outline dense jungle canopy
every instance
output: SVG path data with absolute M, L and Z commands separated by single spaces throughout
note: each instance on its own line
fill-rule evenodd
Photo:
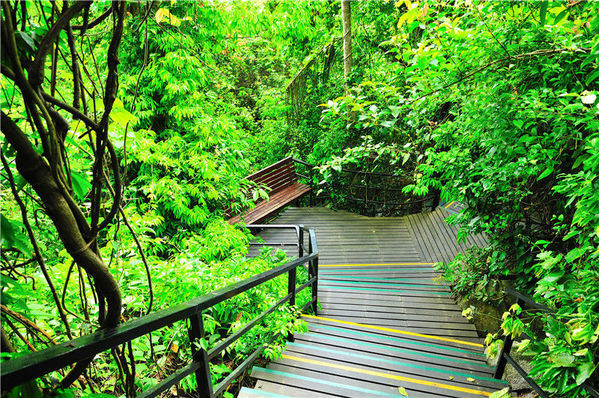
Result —
M 312 178 L 321 205 L 361 212 L 338 183 L 341 168 L 398 174 L 405 198 L 420 198 L 432 193 L 464 203 L 465 209 L 451 218 L 464 234 L 486 232 L 491 246 L 467 253 L 441 268 L 456 294 L 499 306 L 504 299 L 501 287 L 507 282 L 556 312 L 554 316 L 526 317 L 516 305 L 505 314 L 499 330 L 488 338 L 490 356 L 497 352 L 503 335 L 526 335 L 517 348 L 531 359 L 531 376 L 556 397 L 584 397 L 583 381 L 597 383 L 599 356 L 599 12 L 599 3 L 588 1 L 354 1 L 343 14 L 340 1 L 2 1 L 1 98 L 2 163 L 1 180 L 1 310 L 3 359 L 19 356 L 189 300 L 286 262 L 285 254 L 265 251 L 258 258 L 246 259 L 250 232 L 226 220 L 269 194 L 243 177 L 289 155 L 316 165 Z M 132 396 L 163 378 L 191 357 L 185 326 L 175 324 L 73 367 L 11 391 L 7 396 Z M 274 303 L 288 289 L 284 281 L 277 280 L 216 306 L 204 314 L 205 339 L 197 343 L 205 349 Z M 287 334 L 307 327 L 288 309 L 281 309 L 230 347 L 210 365 L 214 384 L 264 341 L 276 337 L 264 357 L 276 357 Z M 194 377 L 183 379 L 180 390 L 190 393 L 196 388 Z

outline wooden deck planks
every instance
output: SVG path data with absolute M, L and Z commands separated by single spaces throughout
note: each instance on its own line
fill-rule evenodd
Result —
M 322 307 L 317 316 L 305 315 L 309 330 L 308 334 L 296 334 L 294 342 L 288 344 L 282 358 L 263 368 L 255 367 L 251 375 L 259 380 L 254 390 L 243 389 L 239 397 L 402 397 L 403 388 L 411 397 L 480 397 L 505 387 L 505 382 L 492 379 L 493 369 L 486 364 L 482 341 L 472 324 L 462 316 L 451 295 L 448 284 L 440 279 L 440 273 L 433 268 L 434 263 L 451 261 L 457 254 L 474 245 L 483 246 L 487 242 L 483 235 L 468 237 L 464 242 L 456 242 L 457 228 L 444 222 L 452 211 L 441 208 L 431 212 L 392 218 L 370 218 L 347 212 L 318 208 L 288 208 L 272 223 L 283 224 L 301 224 L 315 229 L 319 247 L 319 299 Z M 297 257 L 297 238 L 292 231 L 264 230 L 259 237 Z M 250 254 L 259 252 L 260 246 L 251 246 Z
M 352 366 L 364 366 L 382 371 L 392 371 L 414 376 L 419 376 L 426 374 L 432 379 L 451 384 L 466 386 L 478 385 L 483 387 L 492 388 L 498 384 L 494 380 L 484 376 L 473 375 L 458 368 L 448 369 L 433 363 L 425 363 L 427 362 L 415 363 L 407 360 L 395 359 L 390 359 L 387 355 L 369 351 L 360 351 L 346 347 L 334 347 L 327 345 L 310 344 L 306 342 L 295 342 L 287 344 L 286 354 L 290 355 L 304 356 L 308 358 L 319 358 L 325 360 L 333 358 L 337 361 L 352 364 Z M 475 378 L 475 381 L 467 381 L 469 377 Z

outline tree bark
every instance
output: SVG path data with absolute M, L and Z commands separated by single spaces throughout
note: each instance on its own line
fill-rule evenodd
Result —
M 352 65 L 352 46 L 351 23 L 351 9 L 350 0 L 341 0 L 342 19 L 343 31 L 343 54 L 344 74 L 346 85 L 348 84 L 349 78 L 351 73 Z
M 83 84 L 79 75 L 75 41 L 70 26 L 71 21 L 84 9 L 84 30 L 88 28 L 89 2 L 65 2 L 63 10 L 60 14 L 57 7 L 52 7 L 52 22 L 47 33 L 42 37 L 34 58 L 31 62 L 17 44 L 15 37 L 15 20 L 8 2 L 2 2 L 2 72 L 20 91 L 32 130 L 36 131 L 42 143 L 43 153 L 39 154 L 35 149 L 31 137 L 5 111 L 1 112 L 0 129 L 15 153 L 15 161 L 18 172 L 32 187 L 38 195 L 46 213 L 56 228 L 58 236 L 73 259 L 91 277 L 98 296 L 98 320 L 102 328 L 114 327 L 120 322 L 122 303 L 118 283 L 102 260 L 96 241 L 99 232 L 111 223 L 120 208 L 121 195 L 120 174 L 117 157 L 108 137 L 109 117 L 118 89 L 118 50 L 123 33 L 126 5 L 124 1 L 113 2 L 108 10 L 100 17 L 100 21 L 114 14 L 111 38 L 107 56 L 106 90 L 103 97 L 104 111 L 100 122 L 96 124 L 85 111 L 79 110 Z M 64 117 L 53 107 L 57 107 L 72 114 L 75 119 L 83 120 L 96 134 L 96 144 L 94 154 L 94 177 L 92 184 L 91 226 L 84 212 L 85 206 L 76 202 L 73 192 L 68 157 L 64 144 L 69 127 Z M 73 107 L 58 101 L 53 94 L 46 94 L 43 89 L 47 55 L 56 44 L 59 34 L 67 30 L 73 70 Z M 101 213 L 103 184 L 110 185 L 108 179 L 96 178 L 103 173 L 105 150 L 109 153 L 114 179 L 114 198 L 111 208 L 103 221 L 99 222 Z M 63 386 L 67 386 L 76 379 L 92 359 L 80 362 L 63 380 Z
M 116 281 L 98 254 L 92 248 L 91 242 L 87 242 L 80 229 L 76 218 L 64 195 L 64 191 L 60 189 L 53 177 L 52 172 L 46 160 L 34 150 L 26 136 L 12 120 L 2 111 L 1 116 L 1 129 L 7 140 L 16 151 L 16 164 L 19 172 L 35 190 L 44 204 L 47 214 L 52 220 L 65 247 L 74 260 L 90 274 L 96 283 L 98 290 L 107 301 L 107 312 L 105 317 L 102 321 L 102 326 L 109 327 L 117 325 L 120 319 L 121 303 L 120 289 Z

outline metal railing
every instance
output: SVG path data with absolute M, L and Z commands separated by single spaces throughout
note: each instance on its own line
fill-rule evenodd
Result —
M 503 346 L 499 355 L 499 359 L 494 374 L 494 378 L 501 379 L 505 371 L 507 364 L 510 364 L 516 371 L 539 396 L 543 398 L 550 398 L 551 396 L 541 388 L 515 360 L 510 354 L 511 349 L 513 345 L 513 340 L 510 334 L 504 337 Z M 549 308 L 536 302 L 529 297 L 509 287 L 504 288 L 505 293 L 516 298 L 516 303 L 522 307 L 526 305 L 534 310 L 545 313 L 552 316 L 555 312 Z M 586 382 L 581 385 L 592 397 L 599 398 L 599 392 L 592 386 Z
M 302 258 L 305 244 L 305 237 L 304 232 L 306 229 L 303 225 L 285 224 L 250 224 L 245 226 L 255 233 L 265 229 L 289 229 L 295 231 L 295 239 L 293 242 L 283 241 L 271 242 L 273 241 L 252 241 L 249 243 L 250 247 L 257 246 L 278 248 L 292 246 L 297 248 L 297 256 Z
M 316 314 L 317 308 L 318 251 L 315 231 L 301 226 L 290 225 L 284 226 L 252 225 L 247 228 L 291 228 L 296 230 L 298 238 L 298 258 L 270 270 L 189 301 L 124 323 L 114 328 L 100 330 L 96 332 L 52 347 L 3 362 L 1 368 L 1 388 L 4 393 L 17 386 L 63 368 L 77 362 L 86 361 L 100 353 L 170 325 L 175 322 L 189 320 L 188 336 L 191 343 L 192 359 L 189 363 L 141 394 L 142 397 L 154 397 L 190 375 L 195 374 L 199 396 L 203 398 L 217 397 L 237 378 L 245 371 L 270 343 L 265 342 L 251 354 L 221 382 L 213 387 L 211 382 L 209 362 L 267 316 L 284 304 L 295 305 L 297 293 L 312 286 L 312 299 L 303 307 L 302 312 L 310 305 Z M 284 274 L 288 274 L 288 294 L 234 333 L 218 342 L 211 350 L 197 349 L 194 342 L 204 337 L 202 312 L 217 304 Z M 296 285 L 297 268 L 304 265 L 308 267 L 308 281 L 300 286 Z M 307 248 L 304 240 L 307 236 L 308 242 Z
M 341 170 L 336 172 L 347 177 L 341 177 L 336 181 L 332 182 L 328 188 L 332 191 L 336 189 L 343 193 L 343 200 L 348 202 L 360 212 L 369 215 L 381 214 L 385 215 L 410 214 L 419 212 L 426 208 L 435 209 L 439 203 L 439 193 L 432 193 L 417 199 L 411 198 L 403 193 L 402 189 L 405 184 L 405 178 L 397 174 L 376 172 L 371 172 L 341 168 Z M 296 164 L 303 165 L 306 169 L 306 173 L 295 173 L 300 177 L 305 179 L 312 188 L 310 199 L 311 206 L 316 199 L 312 193 L 318 188 L 314 180 L 315 166 L 299 159 L 291 158 Z

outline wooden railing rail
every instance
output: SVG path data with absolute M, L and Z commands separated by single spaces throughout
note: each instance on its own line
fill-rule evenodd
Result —
M 209 361 L 237 340 L 264 318 L 286 303 L 294 306 L 297 293 L 312 286 L 312 298 L 301 310 L 311 306 L 315 313 L 317 309 L 318 250 L 314 229 L 293 225 L 282 226 L 260 225 L 253 225 L 248 228 L 291 228 L 297 231 L 299 254 L 298 258 L 270 270 L 189 301 L 124 323 L 114 328 L 100 330 L 96 332 L 52 347 L 3 362 L 1 368 L 1 390 L 6 393 L 14 387 L 75 363 L 88 360 L 100 353 L 172 324 L 178 321 L 189 320 L 190 325 L 188 333 L 191 344 L 193 357 L 192 361 L 140 395 L 142 397 L 154 397 L 176 384 L 185 377 L 195 373 L 199 396 L 203 398 L 212 398 L 218 396 L 238 377 L 243 373 L 271 342 L 265 342 L 219 384 L 213 388 L 210 377 Z M 208 351 L 195 348 L 194 340 L 204 337 L 202 312 L 217 304 L 286 273 L 289 275 L 288 282 L 288 294 L 236 332 L 222 340 L 213 348 Z M 300 286 L 296 287 L 296 271 L 298 266 L 308 266 L 308 281 Z M 305 247 L 304 236 L 308 236 L 308 247 Z

